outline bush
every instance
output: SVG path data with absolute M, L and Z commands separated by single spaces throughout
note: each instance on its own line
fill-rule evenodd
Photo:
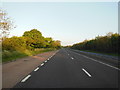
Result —
M 119 46 L 120 42 L 119 39 L 120 41 L 120 34 L 114 33 L 116 34 L 109 33 L 105 36 L 99 36 L 94 39 L 90 40 L 85 40 L 85 41 L 80 43 L 74 44 L 71 48 L 75 49 L 84 50 L 90 50 L 103 52 L 110 53 L 120 53 L 120 49 L 119 51 L 120 45 Z

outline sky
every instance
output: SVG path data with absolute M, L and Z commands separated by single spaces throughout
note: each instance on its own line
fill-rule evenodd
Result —
M 71 45 L 80 42 L 85 41 L 83 40 L 87 39 L 89 40 L 94 38 L 99 35 L 105 35 L 109 32 L 113 32 L 114 33 L 118 32 L 118 3 L 116 2 L 6 2 L 2 3 L 2 8 L 7 12 L 9 17 L 14 21 L 14 25 L 18 26 L 15 29 L 11 30 L 10 37 L 13 36 L 22 36 L 25 31 L 28 31 L 32 29 L 37 29 L 41 32 L 44 37 L 51 37 L 55 40 L 60 40 L 62 45 L 64 46 L 67 45 Z

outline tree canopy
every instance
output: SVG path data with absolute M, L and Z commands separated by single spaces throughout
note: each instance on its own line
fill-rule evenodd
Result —
M 6 12 L 4 10 L 0 9 L 0 38 L 3 38 L 8 36 L 11 29 L 14 28 L 15 28 L 13 24 L 13 21 L 8 17 Z
M 103 52 L 110 53 L 120 53 L 120 49 L 119 51 L 120 45 L 120 34 L 116 33 L 114 34 L 110 32 L 111 33 L 106 34 L 108 35 L 102 36 L 98 36 L 91 40 L 86 40 L 84 41 L 73 45 L 71 48 L 75 49 L 84 50 L 90 50 Z
M 33 50 L 37 48 L 60 48 L 61 46 L 60 41 L 58 40 L 54 41 L 56 40 L 54 40 L 50 37 L 46 37 L 42 36 L 42 34 L 39 30 L 35 29 L 33 29 L 29 31 L 25 31 L 23 35 L 20 37 L 14 36 L 10 38 L 6 38 L 2 43 L 3 48 L 1 49 L 6 50 L 16 50 L 22 52 L 23 50 L 23 53 L 26 49 L 29 50 Z

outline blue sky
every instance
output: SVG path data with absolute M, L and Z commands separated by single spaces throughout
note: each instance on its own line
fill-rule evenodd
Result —
M 106 33 L 111 32 L 115 33 L 118 32 L 118 3 L 116 2 L 15 2 L 4 2 L 3 4 L 3 8 L 8 12 L 8 16 L 10 16 L 13 20 L 15 25 L 17 25 L 17 27 L 13 30 L 11 30 L 10 36 L 21 36 L 24 32 L 35 28 L 36 29 L 40 30 L 45 37 L 51 37 L 55 40 L 60 40 L 63 46 L 64 45 L 72 45 L 72 44 L 80 42 L 86 39 L 90 39 L 94 38 L 99 35 L 106 35 Z

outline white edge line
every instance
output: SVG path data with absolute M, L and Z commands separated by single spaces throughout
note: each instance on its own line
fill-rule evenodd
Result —
M 31 75 L 28 75 L 28 76 L 24 78 L 21 82 L 25 82 L 30 76 L 31 78 Z
M 92 60 L 94 61 L 105 65 L 115 69 L 120 70 L 119 68 L 112 66 L 108 64 L 104 63 L 100 61 L 98 61 L 92 58 L 88 57 L 84 55 L 79 54 L 75 52 L 73 53 L 75 53 L 82 56 Z
M 111 67 L 115 69 L 120 70 L 119 68 L 112 66 L 108 64 L 104 63 L 100 61 L 95 60 L 95 59 L 84 56 L 85 57 L 97 62 L 105 65 Z
M 89 77 L 93 77 L 83 68 L 82 69 Z
M 34 71 L 36 71 L 40 68 L 38 66 Z

